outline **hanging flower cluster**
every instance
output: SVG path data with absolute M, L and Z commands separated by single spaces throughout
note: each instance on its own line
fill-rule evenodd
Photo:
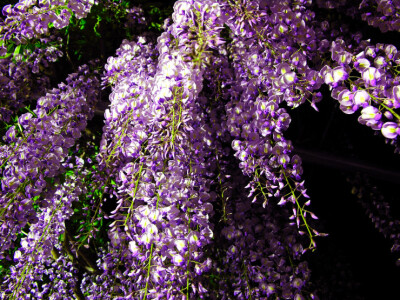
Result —
M 156 26 L 146 19 L 157 13 L 153 6 L 148 14 L 139 6 L 129 7 L 128 1 L 20 1 L 14 5 L 5 5 L 0 23 L 0 82 L 0 118 L 3 137 L 0 146 L 0 265 L 8 265 L 0 284 L 3 299 L 318 299 L 318 289 L 311 280 L 311 271 L 303 254 L 316 248 L 316 237 L 321 237 L 306 189 L 301 158 L 286 133 L 291 123 L 290 110 L 309 104 L 316 110 L 322 98 L 321 88 L 328 88 L 345 114 L 359 113 L 358 122 L 372 128 L 396 145 L 400 131 L 400 80 L 398 69 L 400 54 L 393 44 L 376 44 L 318 19 L 317 11 L 321 8 L 348 11 L 351 4 L 303 0 L 294 1 L 284 0 L 177 0 L 172 13 L 159 27 L 164 31 L 157 36 L 149 29 L 124 39 L 114 55 L 82 64 L 56 88 L 51 89 L 51 77 L 41 74 L 41 70 L 51 68 L 64 54 L 75 69 L 68 52 L 69 35 L 81 20 L 90 17 L 91 10 L 102 11 L 93 27 L 95 34 L 107 12 L 122 9 L 126 28 Z M 375 17 L 386 16 L 371 24 L 385 30 L 397 30 L 396 1 L 362 1 L 359 7 L 369 9 Z M 109 100 L 98 141 L 88 128 L 105 93 Z M 381 214 L 373 219 L 382 232 L 388 233 L 398 249 L 398 231 L 384 227 Z M 38 49 L 29 48 L 38 41 Z M 103 39 L 98 48 L 105 48 Z

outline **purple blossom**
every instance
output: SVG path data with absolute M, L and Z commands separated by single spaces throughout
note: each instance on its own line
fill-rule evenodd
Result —
M 338 83 L 338 82 L 346 80 L 348 78 L 348 74 L 344 67 L 336 67 L 336 68 L 332 70 L 333 82 Z
M 370 96 L 366 90 L 359 90 L 355 92 L 354 97 L 354 103 L 359 106 L 364 107 L 368 106 L 370 98 Z
M 180 0 L 175 2 L 173 14 L 161 27 L 164 31 L 157 39 L 153 31 L 146 31 L 154 14 L 145 14 L 141 8 L 125 8 L 117 1 L 29 1 L 5 6 L 0 24 L 1 55 L 6 56 L 12 46 L 22 45 L 25 54 L 0 60 L 1 102 L 0 117 L 6 124 L 0 154 L 1 169 L 0 218 L 1 258 L 10 259 L 12 265 L 1 286 L 4 298 L 14 293 L 15 298 L 162 299 L 260 299 L 269 298 L 296 299 L 317 298 L 311 291 L 311 276 L 303 253 L 315 247 L 315 236 L 324 236 L 311 227 L 318 218 L 311 211 L 301 160 L 286 133 L 291 123 L 292 110 L 308 102 L 317 111 L 316 103 L 329 100 L 323 91 L 327 86 L 343 112 L 349 115 L 359 110 L 358 121 L 397 143 L 399 128 L 400 86 L 397 67 L 400 63 L 400 55 L 394 45 L 374 44 L 340 24 L 319 20 L 317 8 L 333 9 L 365 20 L 384 31 L 400 29 L 395 13 L 400 7 L 395 1 L 363 1 L 356 7 L 348 1 L 267 1 Z M 110 87 L 109 104 L 104 111 L 104 124 L 97 154 L 84 144 L 88 135 L 85 129 L 93 116 L 99 94 L 97 74 L 84 67 L 67 77 L 66 83 L 50 90 L 50 78 L 41 75 L 43 67 L 48 68 L 62 55 L 60 49 L 68 50 L 57 37 L 61 28 L 75 29 L 71 18 L 85 19 L 94 5 L 99 5 L 98 25 L 104 21 L 101 14 L 116 12 L 127 17 L 126 30 L 131 29 L 131 40 L 124 39 L 114 55 L 106 60 L 101 80 L 102 88 Z M 96 262 L 89 265 L 82 262 L 82 249 L 97 253 Z M 17 111 L 33 100 L 37 104 L 28 113 Z M 37 40 L 47 46 L 32 51 L 27 47 Z M 394 252 L 400 248 L 395 233 L 391 231 Z M 375 224 L 387 233 L 380 218 L 373 217 Z M 95 220 L 108 223 L 99 229 L 93 224 Z M 104 213 L 102 206 L 113 206 L 110 213 Z M 75 224 L 79 231 L 68 237 Z M 87 218 L 77 223 L 73 217 Z M 98 229 L 104 236 L 97 240 Z
M 377 84 L 377 83 L 381 77 L 381 75 L 380 71 L 373 67 L 368 67 L 370 68 L 366 68 L 362 73 L 362 77 L 366 84 L 370 86 L 376 86 Z
M 8 171 L 3 174 L 2 185 L 2 193 L 0 199 L 2 205 L 12 208 L 25 198 L 38 195 L 45 190 L 46 184 L 43 177 L 51 178 L 61 173 L 60 163 L 65 159 L 69 147 L 71 147 L 80 134 L 79 127 L 85 127 L 87 119 L 92 117 L 91 107 L 96 103 L 96 87 L 98 82 L 96 77 L 89 78 L 82 82 L 79 73 L 68 76 L 67 81 L 70 85 L 60 84 L 59 87 L 38 100 L 38 104 L 34 112 L 37 118 L 23 116 L 24 132 L 21 136 L 16 137 L 16 131 L 9 131 L 8 140 L 13 143 L 13 152 L 4 163 Z M 11 222 L 6 226 L 15 226 L 15 228 L 23 228 L 27 222 L 34 222 L 36 214 L 31 203 L 27 203 L 24 210 L 19 210 L 15 213 L 2 211 L 0 217 L 3 222 Z M 66 128 L 72 122 L 72 118 L 77 119 L 77 115 L 81 121 L 76 122 L 72 131 Z M 10 245 L 4 242 L 0 243 L 1 253 L 5 252 Z M 72 102 L 82 104 L 74 106 L 74 109 L 66 113 L 66 107 L 70 106 Z M 82 66 L 78 72 L 88 75 L 88 66 Z M 25 155 L 28 149 L 36 149 L 29 156 Z M 72 143 L 64 142 L 58 138 L 60 135 Z M 41 201 L 41 206 L 48 207 L 47 201 Z M 8 229 L 3 232 L 6 236 L 11 233 Z M 72 83 L 79 81 L 79 85 L 72 87 Z M 26 182 L 25 189 L 18 188 L 23 187 Z M 50 109 L 54 110 L 50 115 Z M 57 140 L 63 144 L 57 144 Z M 62 107 L 57 111 L 58 106 Z
M 362 56 L 358 58 L 354 64 L 354 68 L 355 67 L 357 71 L 361 72 L 370 67 L 370 63 L 369 60 Z
M 384 123 L 381 129 L 382 135 L 387 138 L 389 139 L 393 139 L 396 138 L 399 134 L 399 127 L 397 123 L 391 122 L 388 122 Z

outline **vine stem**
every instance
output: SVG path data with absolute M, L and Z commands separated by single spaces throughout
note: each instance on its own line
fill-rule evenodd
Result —
M 284 171 L 281 173 L 283 174 L 288 185 L 291 191 L 291 193 L 295 200 L 297 207 L 298 210 L 297 215 L 300 213 L 301 217 L 309 235 L 310 241 L 310 249 L 315 249 L 316 245 L 316 244 L 313 238 L 314 236 L 306 220 L 304 215 L 303 208 L 301 207 L 297 197 L 295 194 L 295 192 L 292 187 Z
M 153 248 L 154 244 L 153 242 L 151 246 L 149 260 L 147 270 L 147 278 L 145 288 L 145 293 L 143 297 L 143 299 L 146 299 L 147 296 L 148 284 L 150 273 L 151 264 Z M 157 194 L 156 193 L 157 197 L 156 209 L 158 209 L 160 197 L 158 193 Z

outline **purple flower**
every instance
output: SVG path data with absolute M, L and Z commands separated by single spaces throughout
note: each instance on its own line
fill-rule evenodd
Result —
M 378 109 L 376 107 L 372 106 L 367 106 L 361 110 L 361 118 L 364 120 L 368 121 L 372 121 L 372 120 L 376 121 L 380 120 L 382 115 Z
M 387 122 L 385 123 L 384 123 L 381 129 L 382 135 L 387 138 L 390 139 L 394 139 L 398 136 L 400 132 L 398 124 L 393 122 Z
M 175 265 L 180 267 L 181 266 L 185 265 L 186 262 L 183 256 L 179 254 L 172 254 L 172 263 Z
M 400 86 L 396 85 L 397 86 L 394 86 L 392 90 L 393 96 L 394 99 L 396 103 L 400 103 Z
M 232 149 L 234 149 L 235 151 L 239 151 L 243 148 L 241 148 L 241 143 L 243 143 L 239 140 L 233 140 L 232 143 Z
M 354 97 L 353 93 L 346 89 L 345 89 L 341 91 L 338 96 L 340 104 L 344 106 L 352 106 L 354 103 Z
M 285 85 L 290 85 L 298 81 L 298 79 L 295 73 L 296 72 L 288 72 L 290 73 L 286 73 L 281 76 L 281 80 L 279 81 Z
M 342 51 L 338 53 L 337 54 L 337 61 L 342 65 L 349 65 L 351 63 L 352 55 L 352 54 L 346 51 Z
M 296 294 L 293 299 L 296 300 L 304 300 L 304 297 L 300 294 Z
M 385 58 L 386 57 L 381 56 L 377 56 L 374 61 L 374 64 L 377 69 L 382 69 L 386 67 L 387 66 L 387 62 Z
M 175 246 L 178 251 L 178 252 L 183 253 L 187 250 L 187 241 L 182 239 L 177 239 L 179 240 L 175 240 L 174 243 Z
M 13 143 L 17 141 L 16 136 L 17 138 L 17 131 L 14 125 L 7 130 L 7 131 L 4 137 L 3 138 L 4 141 L 8 143 Z
M 276 293 L 276 288 L 275 284 L 271 283 L 273 284 L 267 284 L 265 287 L 265 291 L 267 296 L 270 297 L 268 296 L 272 295 Z
M 374 58 L 376 57 L 376 50 L 377 50 L 375 46 L 367 46 L 365 49 L 365 55 Z
M 8 4 L 4 6 L 2 10 L 2 12 L 3 16 L 7 17 L 7 15 L 11 14 L 13 12 L 12 9 L 12 5 L 10 4 Z
M 358 106 L 356 105 L 352 105 L 348 106 L 340 105 L 339 109 L 340 108 L 345 114 L 353 114 L 356 110 L 357 112 Z
M 369 60 L 363 57 L 359 58 L 358 58 L 354 64 L 355 69 L 360 72 L 361 72 L 370 67 L 370 63 Z
M 338 83 L 338 82 L 346 80 L 348 77 L 349 76 L 345 68 L 340 66 L 335 68 L 332 71 L 333 81 L 334 83 Z
M 379 70 L 378 70 L 374 67 L 368 67 L 370 68 L 366 68 L 362 73 L 362 77 L 366 85 L 372 86 L 376 86 L 377 84 L 377 83 L 381 77 L 381 74 Z
M 386 56 L 389 60 L 392 60 L 396 54 L 397 53 L 397 49 L 394 45 L 388 44 L 390 45 L 386 45 L 384 49 Z
M 364 107 L 368 106 L 369 100 L 370 100 L 370 96 L 366 90 L 357 90 L 354 94 L 354 103 L 359 106 Z
M 133 256 L 135 257 L 139 255 L 140 249 L 140 248 L 135 241 L 130 241 L 129 244 L 129 248 L 132 253 Z

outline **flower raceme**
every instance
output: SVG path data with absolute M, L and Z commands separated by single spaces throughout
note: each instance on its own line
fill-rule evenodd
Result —
M 213 214 L 211 205 L 203 202 L 211 200 L 206 187 L 209 179 L 203 178 L 206 158 L 209 154 L 203 149 L 197 148 L 196 160 L 192 160 L 193 146 L 198 138 L 189 138 L 189 131 L 194 136 L 206 138 L 201 119 L 195 116 L 199 110 L 194 101 L 201 90 L 202 67 L 185 58 L 189 52 L 195 57 L 201 57 L 206 50 L 208 38 L 214 38 L 217 31 L 209 37 L 200 33 L 198 37 L 189 38 L 184 33 L 191 27 L 200 24 L 199 16 L 217 21 L 213 14 L 218 12 L 218 6 L 211 2 L 196 6 L 186 1 L 181 1 L 175 4 L 174 23 L 166 32 L 171 36 L 167 39 L 159 39 L 157 48 L 168 50 L 160 54 L 156 71 L 153 75 L 144 71 L 143 75 L 149 77 L 148 97 L 142 100 L 145 110 L 140 115 L 136 115 L 137 106 L 131 106 L 132 97 L 126 97 L 125 107 L 130 107 L 132 117 L 128 119 L 118 118 L 123 110 L 108 118 L 111 130 L 117 127 L 111 124 L 117 122 L 127 129 L 121 137 L 121 141 L 128 141 L 138 135 L 137 127 L 141 125 L 145 134 L 134 156 L 126 155 L 124 151 L 113 152 L 115 157 L 119 157 L 118 164 L 104 166 L 116 170 L 120 177 L 116 179 L 119 184 L 118 206 L 111 216 L 124 224 L 124 228 L 120 228 L 117 222 L 112 223 L 112 230 L 110 252 L 128 250 L 130 255 L 124 258 L 122 262 L 129 272 L 142 275 L 132 279 L 131 287 L 126 293 L 132 293 L 141 298 L 156 293 L 160 297 L 182 294 L 191 295 L 190 288 L 199 293 L 207 292 L 196 279 L 202 272 L 198 268 L 205 258 L 202 249 L 211 242 L 212 230 L 208 218 Z M 116 93 L 119 87 L 124 87 L 124 83 L 118 83 L 115 87 L 111 100 L 113 109 L 119 110 L 125 93 Z M 162 45 L 173 38 L 182 43 L 180 48 L 167 48 Z M 196 11 L 194 16 L 187 14 L 187 6 Z M 146 47 L 142 46 L 138 51 L 146 55 Z M 148 118 L 146 124 L 140 119 L 147 114 Z M 110 156 L 105 152 L 100 155 L 105 158 Z M 212 6 L 213 10 L 206 9 L 208 4 Z M 130 48 L 126 55 L 133 55 Z M 103 150 L 111 148 L 104 145 Z M 159 272 L 165 275 L 160 278 Z M 203 44 L 199 48 L 196 43 Z M 160 136 L 164 142 L 159 142 Z M 190 169 L 183 167 L 191 165 Z M 108 267 L 103 270 L 107 273 Z M 140 81 L 138 85 L 144 86 Z
M 73 15 L 78 19 L 85 18 L 90 11 L 92 6 L 99 3 L 93 0 L 85 1 L 65 1 L 61 0 L 57 1 L 39 1 L 38 5 L 35 3 L 38 1 L 27 0 L 21 1 L 14 6 L 10 5 L 3 6 L 2 13 L 5 18 L 2 22 L 0 33 L 6 41 L 10 39 L 21 43 L 30 39 L 48 35 L 49 33 L 49 24 L 51 24 L 57 29 L 61 29 L 69 25 L 71 16 Z
M 6 136 L 7 144 L 5 148 L 7 155 L 1 162 L 4 169 L 1 181 L 2 189 L 0 200 L 1 204 L 0 219 L 3 228 L 1 232 L 2 240 L 0 244 L 1 257 L 11 247 L 18 231 L 28 223 L 37 223 L 37 217 L 33 207 L 33 198 L 45 191 L 47 185 L 46 178 L 52 178 L 65 171 L 60 163 L 66 158 L 68 151 L 79 137 L 86 126 L 87 120 L 93 117 L 93 108 L 97 100 L 97 90 L 99 82 L 95 75 L 91 74 L 88 66 L 81 66 L 79 73 L 71 74 L 67 79 L 68 85 L 60 84 L 58 89 L 54 89 L 39 99 L 36 108 L 30 113 L 23 114 L 19 118 L 18 130 L 11 128 Z M 46 201 L 40 200 L 38 206 L 47 206 Z
M 324 235 L 314 229 L 317 217 L 311 212 L 301 160 L 286 134 L 291 122 L 291 110 L 309 102 L 315 110 L 322 99 L 321 85 L 327 87 L 343 112 L 349 114 L 360 112 L 358 121 L 396 143 L 399 133 L 400 85 L 398 75 L 400 56 L 393 45 L 375 44 L 319 21 L 315 7 L 340 8 L 339 4 L 317 1 L 313 7 L 311 1 L 179 0 L 174 3 L 172 16 L 165 21 L 160 36 L 142 26 L 143 32 L 136 32 L 123 40 L 115 55 L 108 58 L 104 66 L 92 60 L 94 69 L 104 68 L 101 78 L 87 66 L 82 66 L 57 88 L 45 92 L 39 88 L 20 100 L 17 86 L 25 86 L 24 74 L 29 74 L 30 81 L 50 85 L 49 78 L 34 77 L 43 61 L 53 62 L 60 56 L 62 47 L 46 47 L 27 60 L 4 58 L 0 66 L 0 82 L 7 84 L 0 92 L 7 106 L 0 111 L 2 120 L 6 122 L 1 150 L 0 239 L 1 260 L 10 260 L 9 273 L 0 285 L 3 291 L 2 299 L 54 298 L 85 299 L 317 299 L 307 263 L 301 254 L 316 247 L 315 237 Z M 102 1 L 26 1 L 3 7 L 4 17 L 1 21 L 2 55 L 9 51 L 6 45 L 24 44 L 39 38 L 49 43 L 57 39 L 49 34 L 68 26 L 71 20 L 86 18 L 92 8 L 103 5 Z M 104 124 L 97 151 L 89 157 L 85 131 L 98 103 L 99 90 L 110 87 L 109 105 L 104 114 Z M 393 5 L 387 1 L 377 1 L 379 9 L 372 15 L 393 18 Z M 81 233 L 101 216 L 106 220 L 97 237 L 90 237 L 94 229 Z M 82 264 L 81 246 L 96 257 L 91 264 Z M 33 109 L 23 113 L 16 111 L 35 96 L 36 102 Z M 146 24 L 148 15 L 142 14 L 141 25 Z M 73 156 L 74 147 L 83 151 Z

